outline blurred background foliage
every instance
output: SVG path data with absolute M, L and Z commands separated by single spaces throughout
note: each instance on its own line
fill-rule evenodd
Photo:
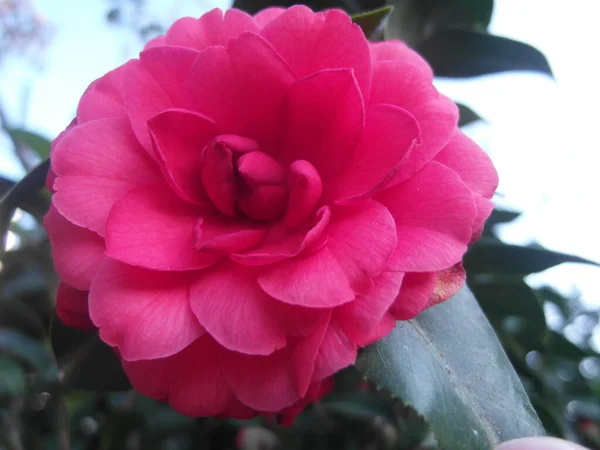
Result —
M 0 120 L 4 142 L 29 173 L 20 184 L 0 176 L 0 236 L 2 240 L 0 267 L 0 450 L 217 449 L 438 449 L 438 444 L 427 423 L 410 406 L 365 382 L 354 368 L 339 373 L 333 393 L 301 414 L 292 427 L 281 427 L 272 417 L 246 421 L 189 418 L 179 415 L 165 405 L 128 390 L 128 385 L 112 353 L 94 334 L 66 329 L 54 316 L 54 297 L 57 281 L 41 220 L 48 206 L 49 194 L 43 189 L 50 141 L 33 131 L 12 126 L 0 104 Z M 524 246 L 510 245 L 498 239 L 497 227 L 519 218 L 519 212 L 496 208 L 487 224 L 482 238 L 468 252 L 464 264 L 468 274 L 468 284 L 491 323 L 520 378 L 548 434 L 574 440 L 594 449 L 600 449 L 600 358 L 590 339 L 599 322 L 599 311 L 584 307 L 577 296 L 565 296 L 549 287 L 531 288 L 523 277 L 565 262 L 592 263 L 576 256 L 553 252 L 538 245 Z M 542 53 L 528 45 L 490 34 L 486 31 L 493 12 L 493 0 L 398 0 L 390 15 L 380 14 L 377 21 L 360 22 L 372 39 L 402 39 L 422 54 L 440 77 L 468 77 L 514 70 L 536 71 L 552 77 L 551 68 Z M 36 13 L 34 6 L 26 0 L 0 0 L 0 65 L 11 52 L 29 60 L 34 70 L 51 38 L 54 28 Z M 162 0 L 106 0 L 106 21 L 112 26 L 129 28 L 143 41 L 163 32 L 168 25 L 148 12 L 148 4 Z M 387 6 L 380 0 L 317 0 L 306 3 L 315 11 L 336 6 L 354 14 Z M 253 13 L 267 6 L 290 6 L 291 0 L 235 0 L 234 6 Z M 466 105 L 459 105 L 461 126 L 468 126 L 485 119 Z

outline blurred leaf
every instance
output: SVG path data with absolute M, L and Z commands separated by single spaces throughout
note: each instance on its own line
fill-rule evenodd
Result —
M 19 182 L 12 187 L 0 200 L 0 255 L 4 253 L 5 240 L 6 234 L 9 228 L 12 217 L 16 208 L 21 207 L 40 221 L 48 208 L 48 202 L 38 194 L 45 186 L 45 182 L 50 165 L 49 159 L 40 164 L 30 172 Z
M 574 297 L 568 297 L 564 296 L 552 288 L 546 286 L 536 289 L 538 296 L 545 302 L 550 302 L 556 305 L 560 310 L 565 320 L 569 320 L 573 316 L 579 313 L 585 309 L 578 298 Z
M 544 399 L 536 395 L 531 397 L 532 403 L 548 435 L 561 438 L 565 438 L 565 431 L 559 419 L 548 403 Z
M 469 286 L 489 320 L 494 324 L 495 328 L 518 336 L 519 344 L 527 351 L 539 349 L 543 346 L 548 331 L 542 304 L 532 289 L 520 278 L 510 278 L 508 279 L 497 279 L 484 282 L 470 282 Z M 505 328 L 512 323 L 511 329 Z M 517 319 L 509 322 L 508 319 Z
M 356 418 L 361 419 L 378 417 L 383 417 L 391 420 L 395 420 L 395 414 L 393 406 L 393 400 L 391 397 L 387 398 L 372 392 L 363 392 L 359 391 L 351 393 L 337 393 L 326 396 L 321 402 L 325 408 L 349 418 Z
M 496 336 L 472 294 L 465 288 L 452 298 L 423 312 L 413 320 L 399 323 L 389 336 L 363 350 L 356 363 L 357 369 L 378 386 L 389 390 L 404 402 L 412 407 L 428 421 L 441 447 L 455 449 L 489 450 L 502 441 L 519 437 L 544 434 L 543 429 L 515 372 L 500 345 Z
M 20 332 L 34 339 L 43 339 L 44 335 L 44 328 L 41 320 L 35 310 L 28 305 L 22 302 L 12 299 L 0 301 L 0 328 L 10 328 Z
M 586 351 L 571 342 L 563 335 L 554 331 L 550 331 L 549 334 L 546 346 L 546 351 L 551 355 L 570 359 L 578 361 L 589 356 L 594 356 L 593 352 Z
M 496 239 L 484 237 L 471 246 L 464 259 L 464 267 L 469 275 L 494 273 L 495 274 L 517 274 L 524 275 L 542 271 L 561 263 L 570 262 L 590 264 L 598 266 L 600 264 L 574 255 L 570 255 L 541 248 L 506 244 L 501 242 Z
M 495 235 L 492 230 L 495 225 L 511 222 L 517 218 L 522 214 L 517 212 L 499 209 L 495 208 L 492 212 L 489 218 L 485 221 L 484 227 L 483 236 L 491 237 Z
M 364 34 L 368 38 L 370 38 L 382 23 L 392 10 L 392 6 L 387 5 L 378 9 L 373 10 L 354 15 L 351 17 L 353 22 L 354 23 L 360 26 Z
M 438 31 L 453 28 L 485 30 L 489 24 L 493 10 L 493 0 L 401 0 L 393 1 L 388 2 L 394 5 L 394 9 L 387 23 L 385 32 L 386 38 L 402 40 L 412 47 L 417 48 L 419 44 Z
M 14 330 L 6 329 L 0 329 L 0 354 L 8 355 L 16 359 L 37 371 L 42 371 L 53 364 L 49 354 L 42 342 L 32 339 L 25 335 Z
M 460 29 L 454 29 L 437 32 L 418 45 L 417 50 L 431 65 L 436 76 L 445 77 L 471 77 L 509 71 L 534 71 L 553 77 L 552 72 L 548 62 L 543 54 L 532 46 L 505 38 L 475 31 Z
M 91 332 L 76 330 L 65 326 L 55 314 L 52 321 L 50 333 L 52 345 L 61 375 L 61 381 L 67 386 L 74 389 L 101 391 L 112 391 L 127 390 L 131 388 L 130 384 L 113 349 L 101 341 L 97 332 Z
M 0 355 L 0 398 L 11 397 L 23 394 L 26 386 L 25 379 L 25 373 L 21 365 L 10 358 Z
M 462 104 L 458 103 L 457 104 L 459 111 L 459 127 L 463 127 L 478 121 L 484 120 L 476 113 L 470 108 Z
M 51 142 L 50 140 L 36 133 L 22 129 L 15 128 L 11 128 L 6 130 L 13 139 L 23 144 L 32 150 L 43 160 L 49 157 Z

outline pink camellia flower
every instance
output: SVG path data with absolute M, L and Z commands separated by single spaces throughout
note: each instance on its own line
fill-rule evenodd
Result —
M 49 182 L 54 194 L 45 222 L 61 284 L 57 301 L 58 316 L 70 327 L 97 329 L 102 340 L 115 349 L 134 388 L 188 415 L 244 417 L 272 413 L 294 414 L 326 393 L 334 373 L 356 361 L 357 349 L 388 335 L 397 320 L 408 320 L 429 306 L 450 297 L 465 281 L 460 261 L 469 243 L 476 239 L 492 207 L 489 200 L 497 185 L 496 173 L 486 154 L 457 128 L 457 107 L 433 88 L 431 68 L 401 42 L 370 43 L 346 14 L 335 9 L 318 14 L 298 5 L 289 9 L 267 9 L 252 17 L 238 10 L 214 10 L 198 19 L 183 18 L 145 48 L 141 55 L 93 82 L 79 102 L 76 119 L 53 144 Z

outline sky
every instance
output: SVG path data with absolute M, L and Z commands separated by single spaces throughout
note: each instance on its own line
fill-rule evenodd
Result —
M 569 4 L 555 0 L 496 0 L 490 32 L 531 44 L 546 54 L 557 80 L 533 73 L 517 73 L 494 75 L 465 80 L 436 80 L 437 88 L 455 100 L 468 105 L 486 119 L 486 123 L 467 130 L 490 154 L 500 174 L 499 203 L 525 212 L 518 221 L 502 228 L 501 238 L 514 243 L 538 242 L 546 247 L 600 261 L 600 240 L 598 236 L 598 173 L 600 144 L 598 140 L 600 92 L 597 88 L 597 36 L 595 20 L 600 12 L 600 3 L 596 0 L 572 0 Z M 108 26 L 105 17 L 110 5 L 109 0 L 31 0 L 40 12 L 55 28 L 53 40 L 41 63 L 44 70 L 36 71 L 16 58 L 0 69 L 0 97 L 13 123 L 51 137 L 55 136 L 72 120 L 78 99 L 91 81 L 136 55 L 142 44 L 128 30 Z M 550 283 L 565 293 L 580 291 L 585 305 L 600 308 L 599 268 L 576 264 L 565 264 L 529 278 L 534 285 Z M 164 1 L 149 0 L 153 7 L 150 12 L 166 22 L 184 15 L 199 16 L 209 8 L 229 6 L 226 0 L 203 2 L 196 0 Z M 24 173 L 7 152 L 7 146 L 0 143 L 0 173 L 16 179 Z M 23 98 L 29 98 L 27 108 L 23 108 Z

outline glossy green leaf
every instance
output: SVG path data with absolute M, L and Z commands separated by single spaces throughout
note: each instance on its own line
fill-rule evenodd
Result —
M 0 199 L 0 255 L 3 253 L 6 233 L 7 233 L 12 217 L 16 208 L 21 207 L 40 221 L 47 209 L 49 203 L 38 193 L 45 187 L 45 183 L 50 164 L 49 159 L 39 165 L 26 175 L 21 181 L 17 183 L 6 193 Z
M 504 209 L 495 208 L 484 224 L 484 229 L 482 235 L 487 237 L 491 237 L 495 236 L 493 230 L 496 225 L 502 224 L 506 223 L 511 222 L 519 217 L 521 213 L 513 211 L 503 210 Z
M 13 139 L 23 144 L 32 150 L 43 160 L 49 157 L 51 142 L 50 140 L 36 133 L 22 129 L 13 128 L 6 130 Z
M 472 291 L 489 320 L 493 323 L 496 329 L 512 335 L 516 336 L 521 347 L 526 351 L 543 348 L 548 331 L 542 303 L 535 293 L 522 279 L 517 277 L 501 278 L 496 277 L 485 281 L 478 280 L 468 283 Z
M 574 255 L 570 255 L 542 248 L 505 244 L 496 239 L 484 237 L 471 246 L 464 259 L 464 267 L 469 275 L 494 273 L 499 274 L 515 274 L 524 275 L 539 272 L 562 263 L 569 262 L 591 264 L 598 266 L 598 263 Z
M 470 108 L 463 104 L 457 103 L 459 111 L 459 127 L 463 127 L 474 123 L 480 121 L 484 120 L 475 112 Z
M 117 391 L 130 389 L 130 384 L 113 349 L 101 341 L 97 332 L 89 332 L 77 330 L 66 327 L 55 314 L 52 321 L 50 333 L 53 350 L 62 376 L 61 380 L 66 386 L 76 389 L 99 391 Z
M 438 441 L 444 449 L 490 450 L 500 442 L 519 437 L 544 434 L 543 429 L 516 374 L 491 327 L 472 294 L 465 288 L 452 298 L 423 312 L 415 319 L 399 323 L 389 336 L 365 349 L 359 356 L 356 365 L 365 378 L 390 391 L 404 402 L 412 407 L 428 421 Z
M 4 356 L 0 353 L 0 398 L 11 397 L 23 394 L 26 386 L 25 377 L 25 372 L 21 364 L 8 357 Z
M 361 13 L 352 16 L 352 22 L 360 26 L 363 31 L 364 35 L 368 38 L 372 37 L 375 32 L 380 26 L 384 20 L 392 11 L 392 6 L 388 5 L 374 10 Z
M 540 51 L 529 45 L 506 38 L 471 30 L 457 29 L 438 31 L 416 46 L 417 51 L 430 63 L 436 76 L 445 77 L 472 77 L 489 74 L 510 71 L 532 71 L 553 77 L 552 71 L 546 58 Z
M 397 0 L 388 2 L 394 4 L 394 10 L 390 16 L 386 26 L 385 34 L 388 39 L 396 39 L 404 41 L 410 46 L 415 48 L 432 34 L 452 28 L 485 30 L 490 22 L 493 10 L 493 0 Z

